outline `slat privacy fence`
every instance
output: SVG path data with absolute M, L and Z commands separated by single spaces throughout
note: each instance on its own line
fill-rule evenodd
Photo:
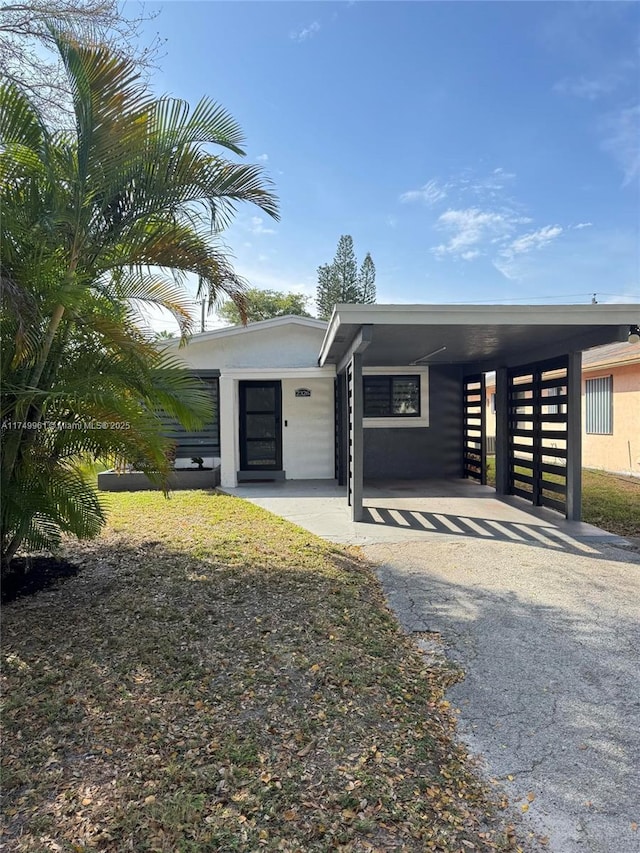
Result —
M 344 409 L 345 379 L 344 375 L 340 374 L 336 378 L 334 382 L 334 399 L 335 425 L 334 429 L 335 475 L 339 485 L 345 485 L 345 436 Z
M 353 374 L 353 366 L 351 362 L 347 367 L 345 374 L 346 384 L 347 416 L 347 489 L 348 505 L 352 506 L 353 488 L 353 475 L 354 471 L 353 460 L 353 434 L 354 430 L 353 415 L 353 407 L 354 403 L 353 396 L 354 389 Z
M 568 357 L 556 359 L 508 370 L 508 458 L 509 492 L 531 501 L 535 505 L 548 507 L 566 513 L 567 487 L 566 467 L 567 461 L 567 391 Z
M 163 418 L 164 433 L 175 443 L 175 457 L 182 459 L 186 458 L 219 456 L 220 452 L 219 425 L 219 381 L 218 377 L 199 376 L 210 394 L 213 407 L 213 418 L 202 430 L 194 431 L 188 431 L 178 422 L 168 417 Z
M 486 433 L 485 380 L 484 374 L 463 377 L 463 417 L 464 421 L 463 440 L 463 477 L 475 479 L 485 486 L 486 482 Z

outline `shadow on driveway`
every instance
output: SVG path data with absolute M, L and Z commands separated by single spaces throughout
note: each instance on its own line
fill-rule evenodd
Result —
M 539 521 L 528 523 L 451 514 L 368 505 L 364 509 L 363 522 L 407 530 L 412 529 L 417 531 L 435 533 L 497 541 L 525 543 L 556 550 L 564 553 L 568 551 L 590 556 L 601 556 L 600 551 L 591 544 L 601 544 L 602 537 L 582 541 L 567 535 L 560 528 L 543 525 Z

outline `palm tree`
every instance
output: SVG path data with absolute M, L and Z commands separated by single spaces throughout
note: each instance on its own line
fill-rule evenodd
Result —
M 146 471 L 160 479 L 168 471 L 167 443 L 161 434 L 162 413 L 178 418 L 188 428 L 198 428 L 207 418 L 206 396 L 189 375 L 150 343 L 136 326 L 141 304 L 156 304 L 171 311 L 185 337 L 191 331 L 190 299 L 184 285 L 186 274 L 198 275 L 198 298 L 207 298 L 211 310 L 223 294 L 243 309 L 244 284 L 235 273 L 218 239 L 239 202 L 250 202 L 277 219 L 277 202 L 260 168 L 230 161 L 211 150 L 211 143 L 242 156 L 240 128 L 224 109 L 205 98 L 192 110 L 182 100 L 152 98 L 140 83 L 133 63 L 102 46 L 84 46 L 58 35 L 57 42 L 74 97 L 74 131 L 56 131 L 49 128 L 28 96 L 14 85 L 0 86 L 0 169 L 2 312 L 2 497 L 2 560 L 5 567 L 20 546 L 52 547 L 63 530 L 86 536 L 97 533 L 104 518 L 97 496 L 81 485 L 74 467 L 81 452 L 118 455 L 135 460 Z M 52 429 L 50 422 L 85 423 L 96 417 L 101 424 L 130 423 L 131 429 Z

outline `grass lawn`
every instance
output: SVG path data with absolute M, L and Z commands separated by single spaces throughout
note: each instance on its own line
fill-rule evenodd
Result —
M 455 741 L 455 719 L 442 691 L 458 675 L 445 667 L 427 664 L 386 608 L 376 578 L 354 553 L 338 549 L 242 500 L 200 492 L 178 492 L 168 501 L 155 493 L 110 495 L 111 521 L 100 541 L 67 545 L 68 556 L 82 563 L 82 573 L 57 587 L 3 607 L 4 710 L 3 787 L 5 793 L 3 843 L 12 851 L 206 851 L 485 851 L 522 849 L 498 793 L 480 783 L 463 749 Z
M 640 479 L 583 468 L 583 508 L 582 517 L 584 521 L 621 536 L 631 536 L 640 537 Z M 487 483 L 495 487 L 495 457 L 490 455 L 487 459 Z M 549 477 L 560 482 L 560 477 Z

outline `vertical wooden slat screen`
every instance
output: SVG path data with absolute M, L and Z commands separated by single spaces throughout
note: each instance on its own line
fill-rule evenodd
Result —
M 566 472 L 567 456 L 567 393 L 568 357 L 556 359 L 508 370 L 508 460 L 509 492 L 529 500 L 536 506 L 546 506 L 566 514 L 567 482 Z
M 346 382 L 347 418 L 347 464 L 346 468 L 347 480 L 347 489 L 348 505 L 352 506 L 353 484 L 353 419 L 352 415 L 353 411 L 353 374 L 352 365 L 350 362 L 345 373 Z
M 485 378 L 483 373 L 478 375 L 463 377 L 463 477 L 478 480 L 482 485 L 486 484 L 486 437 Z
M 161 416 L 164 435 L 171 439 L 175 446 L 175 458 L 187 458 L 215 456 L 220 455 L 219 398 L 219 377 L 206 377 L 200 377 L 210 395 L 213 408 L 213 419 L 200 430 L 187 430 L 176 420 L 168 416 Z
M 345 391 L 346 383 L 344 374 L 340 374 L 335 378 L 334 395 L 335 435 L 335 475 L 339 485 L 345 485 L 346 480 L 345 463 L 346 432 L 345 415 Z

